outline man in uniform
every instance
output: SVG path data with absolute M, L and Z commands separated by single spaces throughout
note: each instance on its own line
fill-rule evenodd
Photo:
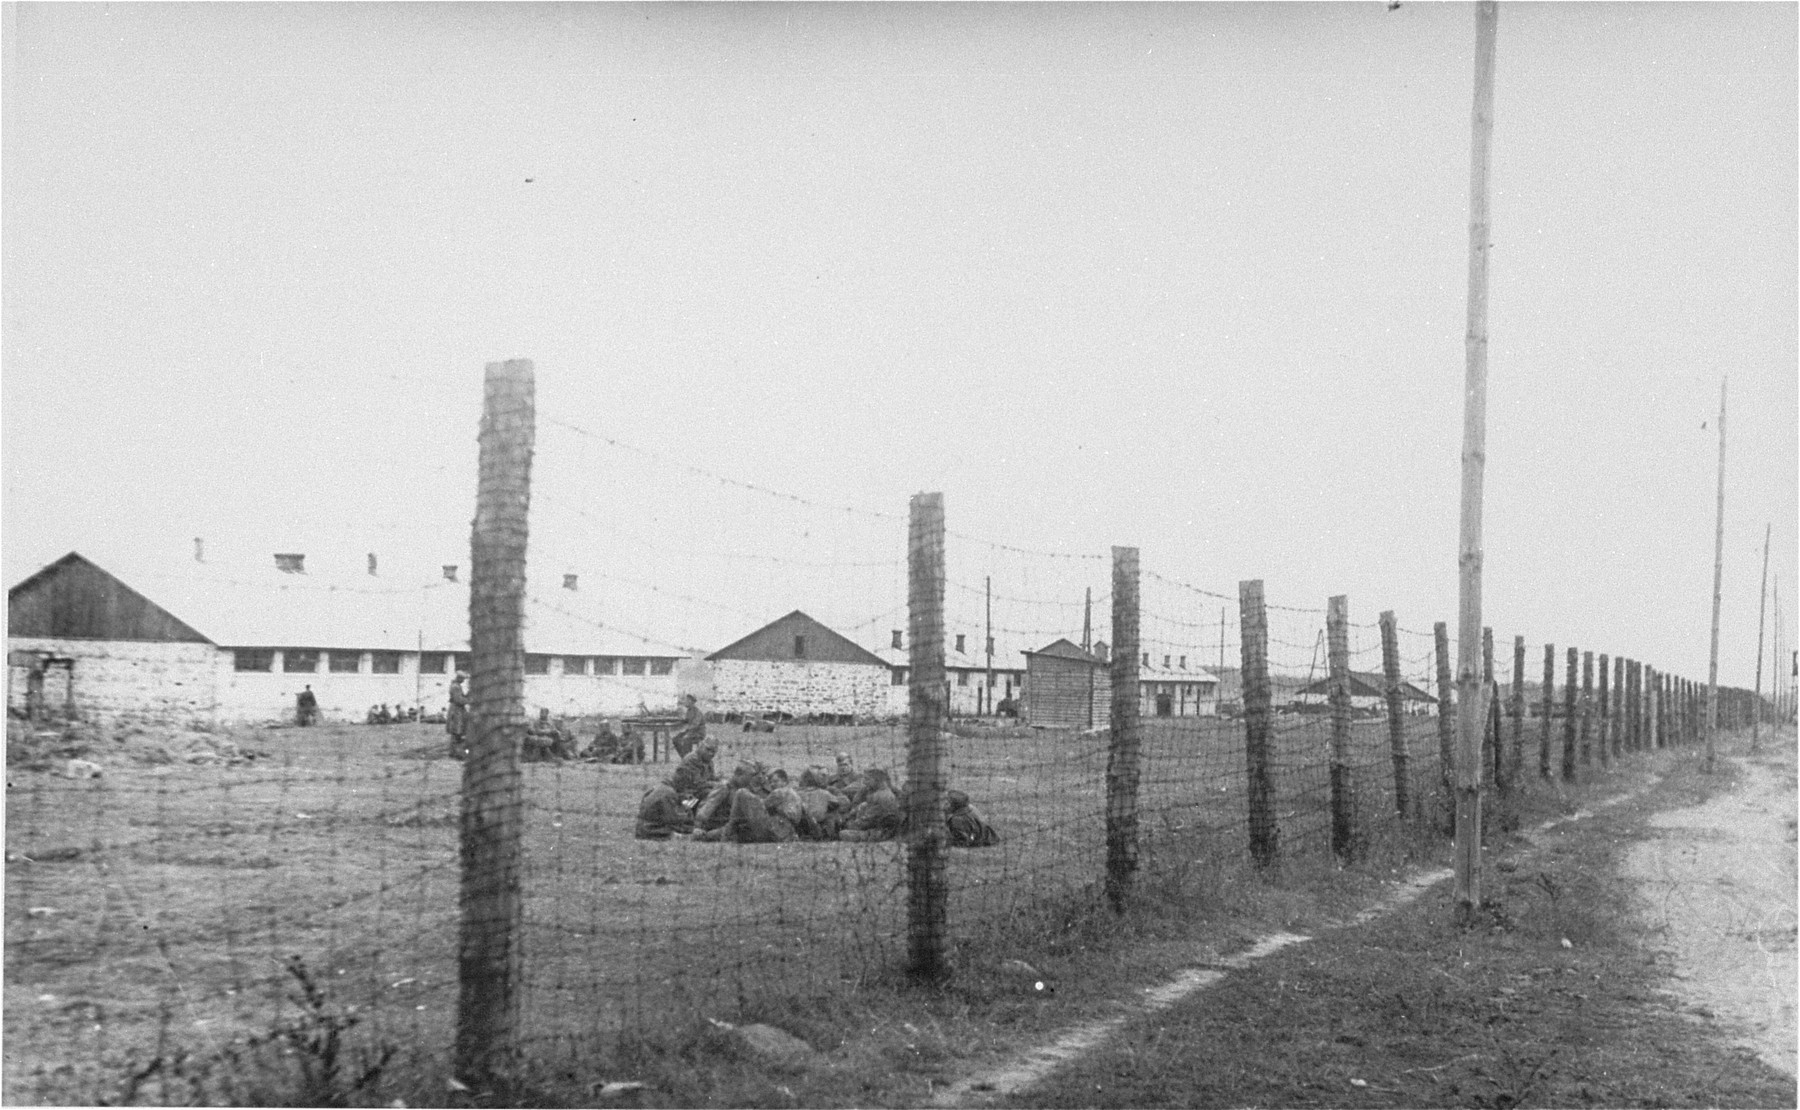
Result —
M 454 675 L 449 690 L 449 705 L 446 717 L 446 729 L 449 739 L 450 754 L 452 758 L 463 759 L 468 755 L 467 725 L 468 721 L 467 696 L 463 688 L 466 676 L 459 672 Z
M 314 724 L 318 718 L 319 710 L 315 695 L 308 684 L 297 696 L 297 718 L 299 726 L 304 727 Z
M 684 758 L 705 736 L 705 722 L 704 715 L 699 709 L 696 696 L 690 693 L 682 696 L 684 721 L 682 727 L 671 736 L 671 744 L 678 756 Z

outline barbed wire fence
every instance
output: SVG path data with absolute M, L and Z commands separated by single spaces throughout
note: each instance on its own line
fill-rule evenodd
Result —
M 574 1075 L 623 1046 L 708 1017 L 756 1016 L 781 1000 L 839 993 L 905 975 L 979 977 L 1000 953 L 1074 913 L 1127 911 L 1141 898 L 1179 895 L 1196 869 L 1355 860 L 1379 837 L 1442 835 L 1451 806 L 1450 664 L 1444 624 L 1426 631 L 1357 598 L 1269 599 L 1263 580 L 1193 584 L 1159 568 L 1156 553 L 1037 550 L 958 529 L 953 501 L 923 493 L 904 511 L 831 504 L 725 476 L 534 409 L 528 363 L 490 366 L 469 616 L 473 718 L 470 759 L 454 761 L 439 727 L 189 730 L 178 743 L 144 723 L 124 723 L 89 746 L 123 757 L 95 779 L 50 775 L 9 742 L 7 931 L 9 1097 L 23 1102 L 130 1093 L 137 1101 L 251 1100 L 241 1064 L 271 1030 L 339 1020 L 366 1046 L 408 1044 L 470 1086 L 508 1082 L 523 1066 Z M 748 843 L 638 837 L 640 810 L 676 764 L 653 738 L 642 761 L 529 759 L 531 713 L 546 709 L 585 748 L 612 719 L 659 721 L 690 691 L 707 703 L 719 775 L 766 794 L 772 779 L 886 771 L 903 819 L 893 837 Z M 1530 643 L 1515 635 L 1510 669 L 1489 650 L 1488 681 L 1498 687 L 1485 766 L 1495 791 L 1517 792 L 1605 773 L 1636 752 L 1700 741 L 1706 688 L 1624 658 L 1544 645 L 1542 680 L 1529 689 Z M 998 842 L 957 847 L 945 815 L 968 804 Z M 724 650 L 771 626 L 782 631 L 777 660 Z M 1733 690 L 1720 699 L 1722 724 L 1748 724 L 1753 701 Z M 325 1013 L 296 982 L 293 958 L 331 1000 Z M 418 587 L 422 610 L 445 591 Z

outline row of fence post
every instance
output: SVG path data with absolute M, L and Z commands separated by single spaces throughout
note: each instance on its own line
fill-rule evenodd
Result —
M 479 449 L 479 489 L 471 543 L 471 740 L 463 770 L 461 832 L 461 906 L 455 1074 L 482 1083 L 505 1082 L 518 1065 L 520 1045 L 523 799 L 519 763 L 524 728 L 522 629 L 531 463 L 535 440 L 535 383 L 529 359 L 487 364 Z M 908 958 L 913 974 L 934 978 L 948 970 L 948 883 L 944 811 L 947 708 L 944 687 L 945 516 L 941 492 L 914 496 L 909 515 L 910 686 L 908 720 Z M 1661 673 L 1625 658 L 1599 655 L 1597 697 L 1594 654 L 1567 649 L 1561 774 L 1571 781 L 1597 745 L 1602 767 L 1623 753 L 1708 740 L 1716 728 L 1748 726 L 1759 698 Z M 1112 549 L 1113 627 L 1109 752 L 1106 775 L 1106 894 L 1115 910 L 1126 907 L 1138 869 L 1140 753 L 1139 694 L 1139 553 L 1135 547 Z M 1255 865 L 1272 866 L 1281 856 L 1272 775 L 1272 690 L 1268 664 L 1268 629 L 1262 580 L 1239 582 L 1249 850 Z M 1347 597 L 1328 600 L 1331 846 L 1344 861 L 1358 854 L 1360 835 L 1354 804 Z M 1395 619 L 1391 610 L 1380 615 L 1396 818 L 1421 817 L 1412 796 Z M 1504 790 L 1516 783 L 1523 757 L 1525 641 L 1514 640 L 1511 755 L 1506 755 L 1498 699 L 1493 698 L 1476 763 L 1492 765 L 1496 785 Z M 1442 798 L 1453 799 L 1456 740 L 1447 625 L 1434 625 Z M 1555 648 L 1545 647 L 1539 774 L 1550 779 Z M 1483 700 L 1495 692 L 1492 630 L 1484 631 Z

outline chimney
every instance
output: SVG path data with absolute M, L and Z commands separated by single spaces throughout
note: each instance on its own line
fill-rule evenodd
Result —
M 1170 655 L 1165 654 L 1163 666 L 1163 669 L 1167 670 L 1170 669 Z
M 891 643 L 893 649 L 904 649 L 903 630 L 896 629 L 892 631 L 892 638 Z
M 1186 656 L 1184 655 L 1179 658 L 1179 666 L 1181 670 L 1186 670 L 1187 667 L 1186 662 Z
M 960 654 L 965 652 L 965 634 L 957 634 L 955 638 L 955 646 L 954 650 Z
M 195 537 L 193 541 L 194 547 L 194 560 L 198 563 L 204 563 L 204 556 L 203 539 L 200 537 Z
M 457 581 L 457 565 L 453 564 L 447 564 L 442 566 L 443 575 L 446 580 L 454 582 Z
M 1142 654 L 1142 666 L 1146 668 L 1150 666 L 1150 654 L 1146 652 Z
M 300 574 L 305 572 L 303 563 L 305 554 L 297 553 L 275 553 L 274 558 L 278 570 L 285 573 Z
M 377 576 L 377 557 L 375 553 L 369 553 L 367 557 L 367 562 L 368 574 L 371 576 Z
M 573 573 L 565 573 L 563 576 L 563 588 L 572 591 L 577 591 L 577 574 Z

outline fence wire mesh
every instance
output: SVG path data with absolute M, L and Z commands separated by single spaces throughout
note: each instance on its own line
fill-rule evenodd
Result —
M 887 771 L 903 798 L 907 784 L 907 515 L 805 499 L 685 465 L 677 448 L 648 451 L 559 419 L 541 420 L 532 505 L 526 628 L 526 710 L 562 728 L 568 749 L 523 765 L 521 1051 L 529 1059 L 570 1069 L 636 1035 L 714 1014 L 752 1011 L 758 998 L 816 995 L 895 976 L 909 958 L 906 840 L 745 843 L 634 836 L 644 798 L 676 768 L 666 743 L 679 694 L 701 695 L 719 776 L 858 772 Z M 72 721 L 9 726 L 6 897 L 6 1097 L 15 1103 L 104 1097 L 153 1059 L 165 1064 L 132 1090 L 141 1101 L 246 1094 L 201 1062 L 227 1060 L 307 1008 L 291 957 L 367 1040 L 446 1054 L 457 1033 L 461 773 L 440 722 L 217 725 L 82 713 Z M 1107 872 L 1108 666 L 1114 592 L 1107 555 L 1013 545 L 960 529 L 952 502 L 945 542 L 943 783 L 999 835 L 996 843 L 948 851 L 944 919 L 951 959 L 1099 899 Z M 1158 572 L 1152 551 L 1138 578 L 1137 886 L 1156 886 L 1194 867 L 1249 864 L 1249 790 L 1238 583 L 1190 583 Z M 1398 814 L 1378 603 L 1351 599 L 1348 803 L 1360 836 L 1432 821 L 1445 804 L 1435 632 L 1396 629 L 1411 813 Z M 1332 782 L 1325 600 L 1284 597 L 1276 584 L 1264 608 L 1272 714 L 1267 766 L 1281 859 L 1332 852 Z M 785 642 L 795 674 L 750 667 L 762 690 L 689 666 L 797 610 L 844 641 Z M 613 722 L 634 723 L 644 762 L 579 757 Z M 1501 705 L 1534 714 L 1563 708 L 1538 682 L 1511 698 L 1515 670 L 1500 639 Z M 1528 773 L 1539 721 L 1517 718 L 1524 750 Z M 71 758 L 99 764 L 96 777 L 70 777 Z M 1613 655 L 1615 708 L 1625 661 Z

